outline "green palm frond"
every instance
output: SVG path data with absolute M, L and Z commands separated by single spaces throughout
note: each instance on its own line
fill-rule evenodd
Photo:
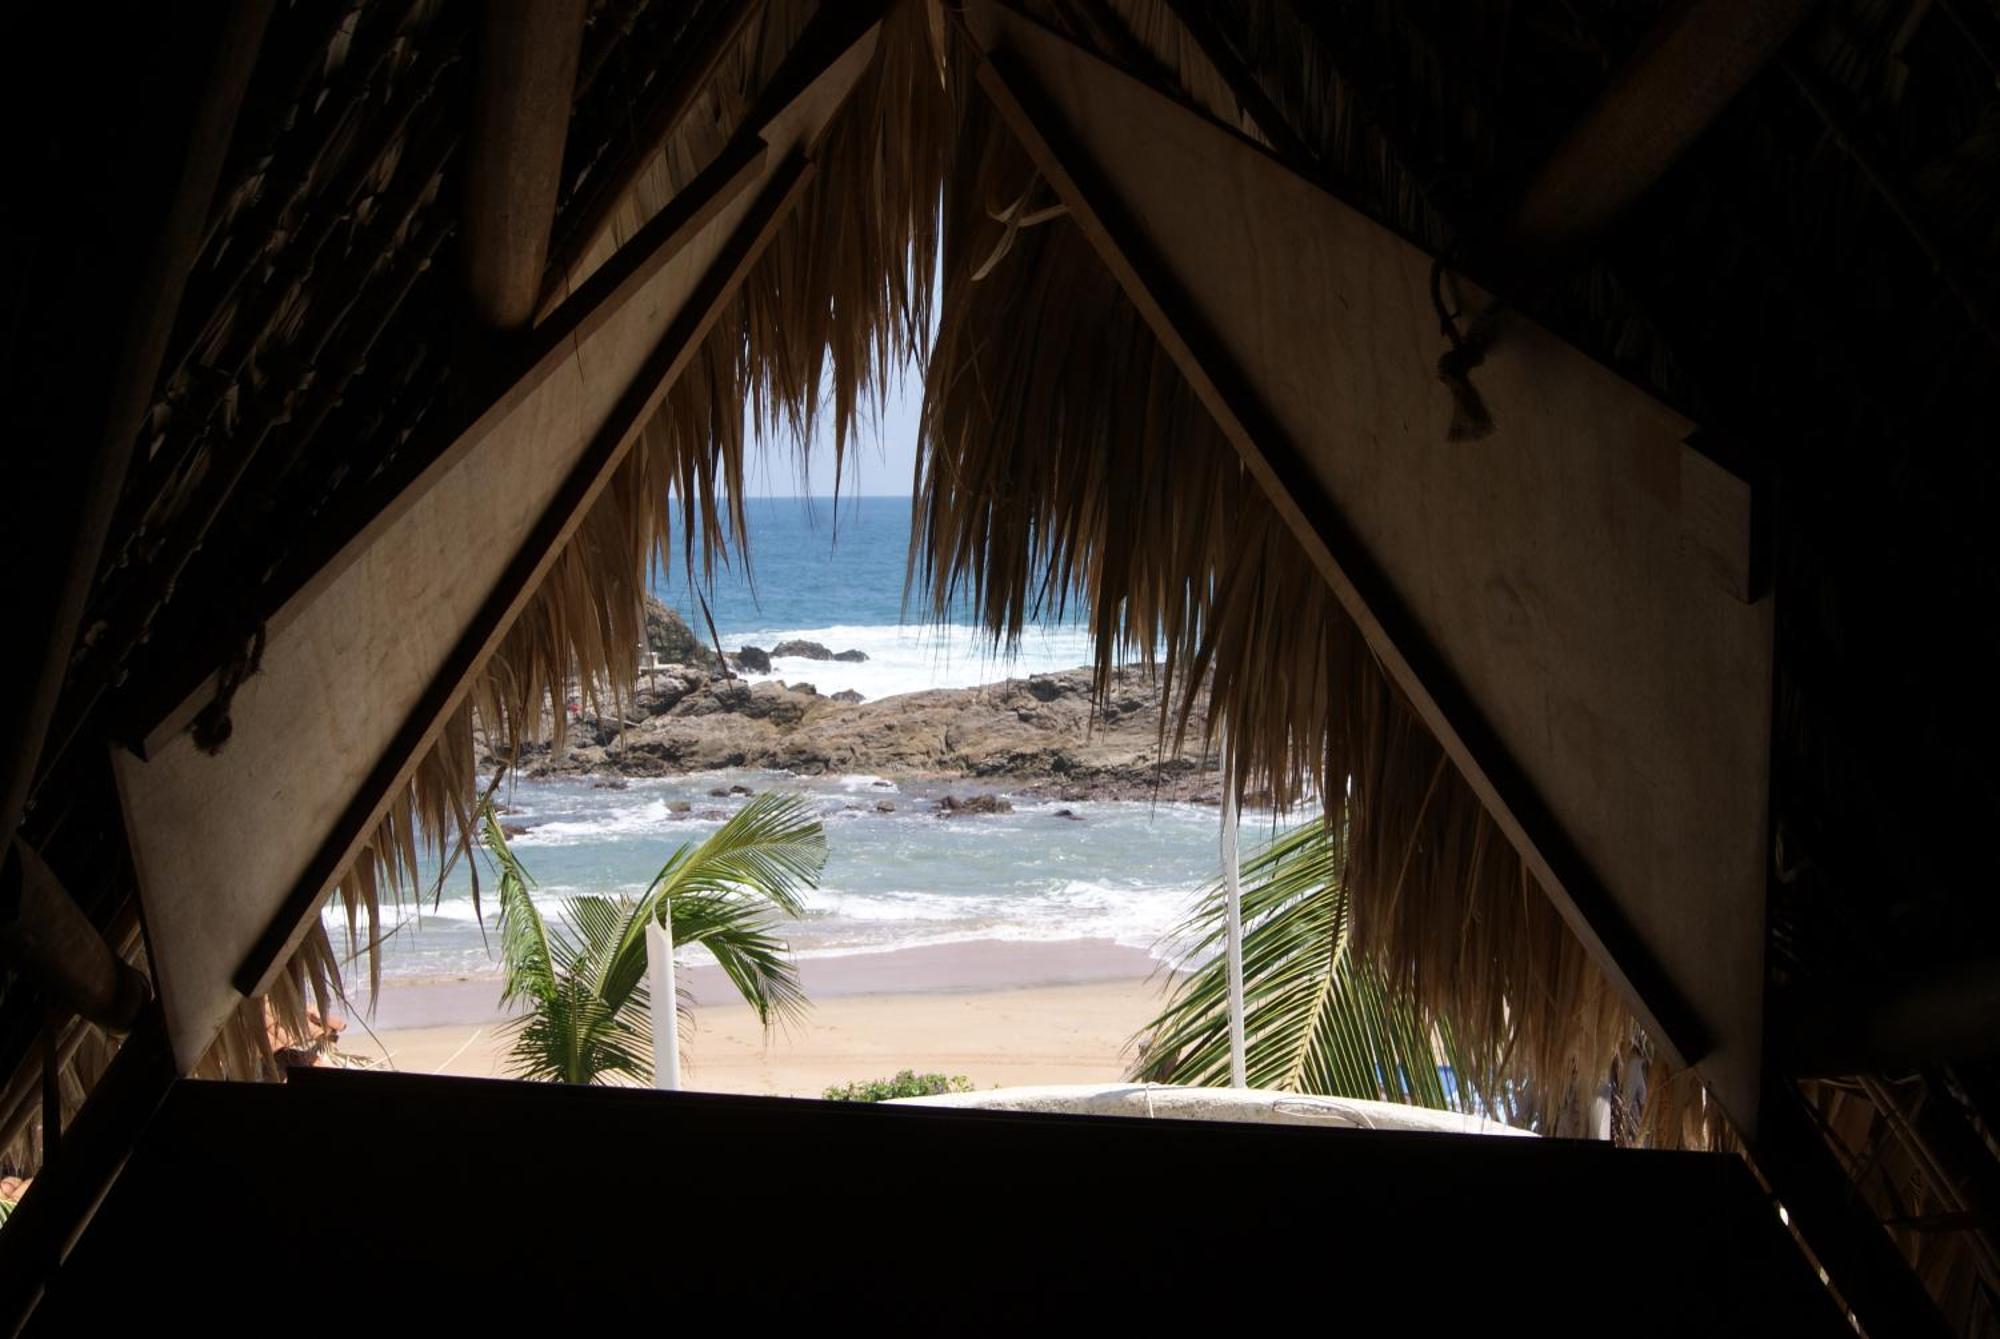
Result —
M 705 841 L 676 849 L 642 898 L 579 896 L 567 901 L 563 918 L 551 929 L 532 901 L 533 878 L 510 849 L 490 805 L 482 815 L 483 841 L 499 872 L 502 953 L 505 959 L 503 1002 L 525 1002 L 530 1010 L 514 1023 L 508 1068 L 518 1077 L 580 1083 L 622 1079 L 645 1083 L 652 1077 L 652 1044 L 644 928 L 656 918 L 668 923 L 676 946 L 700 943 L 712 953 L 737 990 L 764 1023 L 800 1017 L 808 1004 L 778 925 L 781 918 L 803 914 L 803 892 L 816 885 L 826 857 L 823 828 L 807 804 L 795 797 L 768 795 L 754 799 Z
M 499 926 L 505 972 L 501 1004 L 544 998 L 556 989 L 547 928 L 530 895 L 535 882 L 507 844 L 504 832 L 490 802 L 481 811 L 482 841 L 499 872 Z
M 1316 819 L 1280 835 L 1245 861 L 1241 872 L 1247 1081 L 1254 1087 L 1404 1103 L 1440 1109 L 1470 1109 L 1479 1097 L 1468 1090 L 1449 1026 L 1392 997 L 1378 971 L 1353 952 L 1350 914 L 1343 882 L 1344 847 L 1339 831 Z M 1174 983 L 1166 1006 L 1145 1030 L 1137 1079 L 1221 1086 L 1229 1082 L 1225 893 L 1219 882 L 1203 891 L 1195 909 L 1178 931 L 1202 966 Z M 1440 1063 L 1448 1065 L 1456 1082 L 1446 1083 Z
M 708 949 L 746 1003 L 750 1004 L 764 1026 L 801 1019 L 808 1003 L 789 953 L 788 943 L 776 934 L 776 918 L 767 908 L 737 897 L 700 894 L 678 897 L 671 902 L 671 931 L 675 944 L 698 943 Z
M 647 894 L 671 899 L 690 894 L 742 894 L 769 901 L 790 917 L 804 913 L 802 894 L 816 885 L 826 859 L 824 828 L 808 804 L 798 796 L 767 794 L 753 798 L 715 833 L 697 846 L 678 848 L 657 874 Z

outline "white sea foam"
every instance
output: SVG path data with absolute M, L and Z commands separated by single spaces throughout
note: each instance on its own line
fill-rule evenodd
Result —
M 526 825 L 526 830 L 511 838 L 511 846 L 523 847 L 576 844 L 666 832 L 674 817 L 664 796 L 630 801 L 608 801 L 601 812 L 586 817 L 558 818 Z
M 900 788 L 894 781 L 872 774 L 846 774 L 825 779 L 849 794 L 861 792 L 891 794 L 900 793 Z
M 997 653 L 983 631 L 968 625 L 835 625 L 809 628 L 759 629 L 724 637 L 727 650 L 750 644 L 767 650 L 783 641 L 796 639 L 820 643 L 835 653 L 857 649 L 870 657 L 862 664 L 775 656 L 771 673 L 748 676 L 753 682 L 774 680 L 811 684 L 823 695 L 852 690 L 869 699 L 934 689 L 964 688 L 1088 665 L 1095 653 L 1083 628 L 1029 629 L 1014 654 Z
M 713 796 L 717 789 L 781 790 L 805 795 L 826 818 L 829 858 L 821 886 L 806 896 L 807 916 L 776 927 L 801 957 L 840 955 L 989 939 L 1035 942 L 1099 938 L 1175 957 L 1162 942 L 1184 917 L 1194 894 L 1216 876 L 1216 810 L 1184 803 L 1016 801 L 1013 813 L 940 821 L 930 805 L 950 784 L 906 780 L 892 790 L 867 773 L 812 778 L 740 771 L 631 781 L 625 790 L 598 790 L 579 780 L 523 781 L 506 795 L 515 851 L 540 882 L 535 900 L 550 917 L 560 916 L 568 899 L 582 893 L 637 895 L 676 847 L 707 835 L 743 798 Z M 481 855 L 482 917 L 474 912 L 463 861 L 446 884 L 442 903 L 417 915 L 411 899 L 387 921 L 410 920 L 390 941 L 383 969 L 391 975 L 426 976 L 492 969 L 497 948 L 494 873 Z M 330 908 L 328 929 L 343 935 L 344 917 Z M 877 796 L 895 797 L 888 813 L 876 810 Z
M 1099 938 L 1150 951 L 1161 949 L 1187 907 L 1186 889 L 1127 885 L 1094 880 L 1064 879 L 1041 889 L 1014 889 L 983 896 L 911 890 L 859 893 L 820 889 L 807 896 L 808 920 L 791 931 L 794 945 L 802 954 L 818 956 L 990 939 L 1033 943 Z

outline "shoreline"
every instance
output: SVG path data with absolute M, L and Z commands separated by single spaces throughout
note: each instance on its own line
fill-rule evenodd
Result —
M 829 1085 L 885 1077 L 902 1069 L 963 1075 L 979 1087 L 1058 1082 L 1118 1081 L 1132 1062 L 1130 1042 L 1160 1008 L 1170 969 L 1143 951 L 1105 940 L 1038 941 L 984 940 L 800 961 L 801 980 L 813 1005 L 802 1022 L 766 1032 L 715 967 L 696 967 L 680 973 L 695 997 L 692 1028 L 684 1038 L 684 1086 L 692 1090 L 816 1097 Z M 386 981 L 373 1018 L 342 1036 L 343 1054 L 384 1058 L 401 1070 L 483 1077 L 503 1076 L 506 1038 L 496 975 L 418 983 Z
M 801 985 L 810 1000 L 870 996 L 985 994 L 1015 990 L 1128 981 L 1164 981 L 1175 969 L 1145 950 L 1099 938 L 1036 941 L 989 938 L 797 959 Z M 363 1011 L 374 1031 L 496 1022 L 506 1017 L 499 1006 L 500 972 L 431 977 L 385 977 L 373 1009 Z M 731 1006 L 738 998 L 718 965 L 704 964 L 677 969 L 677 979 L 696 1009 Z

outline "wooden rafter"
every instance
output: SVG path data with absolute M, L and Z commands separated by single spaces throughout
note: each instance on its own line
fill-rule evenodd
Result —
M 1749 487 L 1687 444 L 1693 426 L 1524 322 L 1510 335 L 1509 372 L 1488 360 L 1506 443 L 1447 444 L 1426 257 L 1234 136 L 1113 71 L 1053 33 L 991 4 L 967 10 L 988 57 L 979 79 L 1075 221 L 1168 351 L 1397 683 L 1655 1039 L 1710 1075 L 1738 1123 L 1752 1128 L 1758 1098 L 1771 609 L 1750 569 L 1754 507 Z M 1627 619 L 1641 591 L 1665 613 Z M 1593 571 L 1592 599 L 1575 590 L 1574 570 Z
M 1600 230 L 1653 185 L 1775 55 L 1819 0 L 1679 0 L 1654 27 L 1608 88 L 1532 178 L 1508 216 L 1497 241 L 1511 263 L 1533 265 L 1565 252 Z
M 466 155 L 462 235 L 467 287 L 476 311 L 494 329 L 513 330 L 532 319 L 539 299 L 560 182 L 565 138 L 574 91 L 586 8 L 585 0 L 496 0 L 482 9 L 477 61 L 474 122 Z
M 301 580 L 269 621 L 261 671 L 234 693 L 230 744 L 216 757 L 173 728 L 183 709 L 152 735 L 144 763 L 122 751 L 113 755 L 153 941 L 153 958 L 178 1065 L 192 1066 L 241 997 L 263 992 L 335 882 L 376 827 L 567 539 L 792 204 L 810 171 L 805 156 L 872 56 L 875 24 L 835 20 L 812 27 L 776 82 L 786 93 L 765 106 L 723 156 L 536 330 L 524 368 L 447 448 L 423 456 L 420 469 Z

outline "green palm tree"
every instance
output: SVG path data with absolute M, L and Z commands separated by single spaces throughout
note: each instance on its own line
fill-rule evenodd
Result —
M 1352 925 L 1343 876 L 1344 844 L 1335 827 L 1316 819 L 1279 835 L 1244 862 L 1241 873 L 1247 1081 L 1252 1087 L 1395 1102 L 1440 1109 L 1471 1110 L 1482 1095 L 1469 1092 L 1462 1076 L 1472 1073 L 1459 1056 L 1448 1025 L 1393 997 L 1379 971 L 1353 951 Z M 1135 1079 L 1218 1086 L 1229 1083 L 1225 891 L 1220 882 L 1205 890 L 1179 931 L 1205 965 L 1175 981 L 1162 1011 L 1142 1033 Z M 1457 1082 L 1446 1083 L 1439 1061 L 1447 1062 Z
M 551 927 L 532 900 L 533 879 L 511 850 L 490 805 L 482 814 L 483 843 L 499 870 L 500 936 L 504 965 L 503 1004 L 526 1004 L 527 1010 L 515 1023 L 508 1068 L 519 1078 L 593 1084 L 617 1077 L 643 1083 L 652 1078 L 652 1044 L 644 930 L 653 919 L 669 927 L 675 945 L 703 944 L 765 1025 L 801 1016 L 807 1004 L 785 942 L 775 934 L 778 919 L 803 915 L 802 893 L 816 885 L 826 859 L 823 826 L 798 797 L 768 795 L 755 798 L 705 841 L 678 847 L 640 898 L 584 896 L 569 899 L 566 917 Z

